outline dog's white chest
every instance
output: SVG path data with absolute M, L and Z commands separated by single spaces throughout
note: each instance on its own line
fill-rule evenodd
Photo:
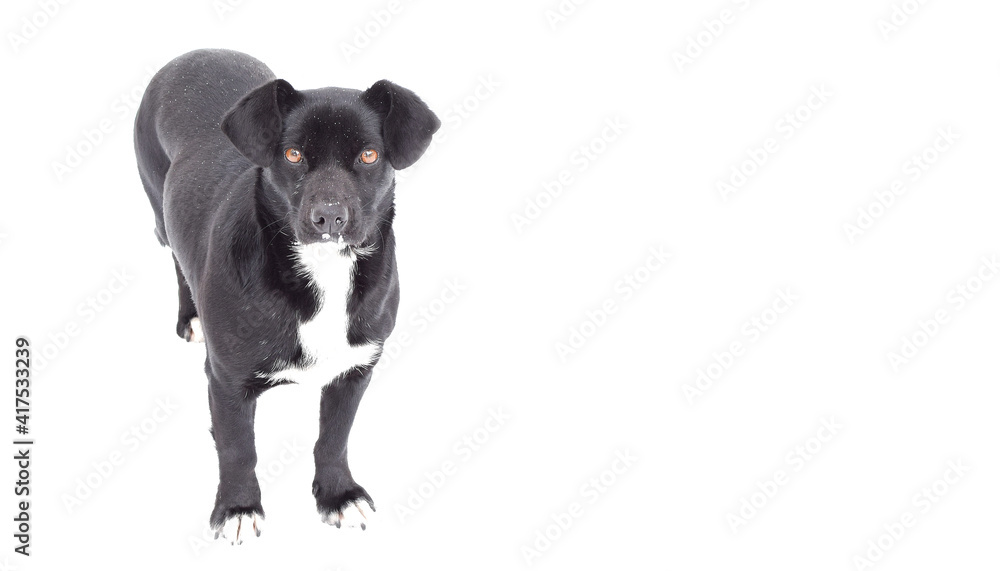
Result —
M 310 320 L 299 324 L 298 333 L 304 356 L 303 366 L 288 366 L 267 376 L 274 381 L 287 380 L 302 384 L 312 384 L 325 385 L 344 372 L 354 367 L 372 363 L 378 350 L 378 344 L 350 345 L 347 338 L 348 318 L 346 304 L 353 287 L 352 282 L 356 259 L 353 255 L 347 256 L 340 253 L 333 243 L 318 243 L 297 247 L 298 255 L 306 274 L 320 293 L 320 309 Z

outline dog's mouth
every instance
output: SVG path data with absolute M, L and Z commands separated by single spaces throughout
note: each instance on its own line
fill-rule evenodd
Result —
M 344 240 L 343 234 L 338 234 L 336 243 L 338 247 L 344 248 L 349 246 Z M 325 233 L 320 236 L 320 242 L 328 242 L 332 240 L 332 236 L 328 233 Z
M 296 247 L 306 246 L 310 246 L 329 251 L 339 250 L 342 251 L 348 251 L 354 246 L 350 242 L 346 240 L 342 234 L 335 234 L 333 235 L 324 233 L 320 236 L 294 239 L 291 244 Z
M 330 254 L 336 253 L 342 256 L 357 258 L 370 256 L 375 250 L 375 246 L 362 244 L 349 239 L 345 239 L 344 234 L 329 234 L 325 233 L 315 238 L 304 240 L 294 240 L 291 245 L 298 248 L 309 246 L 313 249 L 325 252 Z

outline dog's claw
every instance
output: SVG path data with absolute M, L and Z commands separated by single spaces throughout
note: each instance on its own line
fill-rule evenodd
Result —
M 349 502 L 340 510 L 320 515 L 322 521 L 339 529 L 349 528 L 357 528 L 364 531 L 374 516 L 374 511 L 369 505 L 365 499 L 360 498 Z
M 217 540 L 220 536 L 233 545 L 241 545 L 245 539 L 252 537 L 259 537 L 261 533 L 263 521 L 263 516 L 255 513 L 251 514 L 243 514 L 235 515 L 227 519 L 221 527 L 216 528 L 215 536 Z

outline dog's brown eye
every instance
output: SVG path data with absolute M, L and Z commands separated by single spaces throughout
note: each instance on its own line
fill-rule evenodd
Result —
M 378 158 L 378 152 L 373 149 L 367 149 L 361 153 L 360 158 L 361 162 L 366 164 L 370 164 L 375 163 Z
M 298 163 L 302 160 L 302 156 L 301 151 L 296 148 L 288 148 L 284 154 L 287 161 L 291 163 Z

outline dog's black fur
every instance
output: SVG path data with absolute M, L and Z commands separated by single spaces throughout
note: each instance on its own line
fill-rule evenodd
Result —
M 212 431 L 219 457 L 220 483 L 210 524 L 220 529 L 228 518 L 264 513 L 255 472 L 254 417 L 257 396 L 283 380 L 261 378 L 284 367 L 306 364 L 297 328 L 316 314 L 324 300 L 297 261 L 294 248 L 328 239 L 359 252 L 345 309 L 349 345 L 373 343 L 380 347 L 394 327 L 399 295 L 393 230 L 395 171 L 410 165 L 424 153 L 441 122 L 414 93 L 382 79 L 364 91 L 330 88 L 297 91 L 252 57 L 228 50 L 197 50 L 172 60 L 154 76 L 142 99 L 135 122 L 135 145 L 140 176 L 155 213 L 157 239 L 173 251 L 179 287 L 178 335 L 189 340 L 195 333 L 191 319 L 198 318 L 205 333 Z M 321 516 L 337 513 L 351 501 L 364 500 L 374 509 L 370 495 L 354 481 L 347 463 L 347 440 L 360 399 L 369 382 L 374 362 L 347 370 L 322 388 L 319 435 L 314 451 L 316 470 L 313 491 Z M 297 165 L 284 157 L 286 148 L 300 148 L 303 159 Z M 379 153 L 373 165 L 358 159 L 367 148 Z

